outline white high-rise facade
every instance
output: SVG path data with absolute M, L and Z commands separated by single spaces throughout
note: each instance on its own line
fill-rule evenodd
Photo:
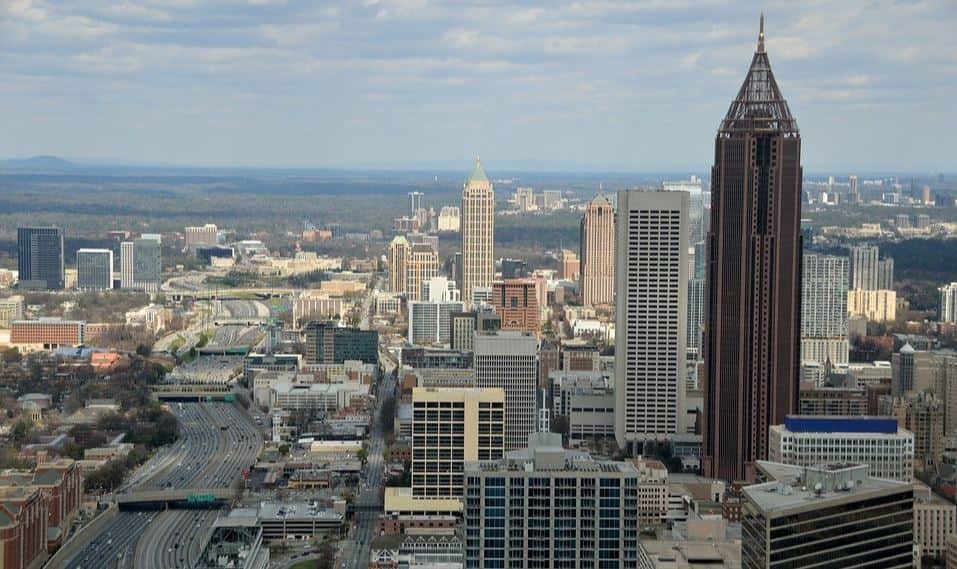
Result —
M 854 290 L 893 290 L 894 262 L 892 258 L 879 259 L 879 250 L 878 246 L 856 246 L 850 248 L 849 289 Z
M 684 192 L 646 192 L 630 190 L 619 192 L 616 227 L 616 328 L 615 393 L 615 425 L 616 439 L 620 447 L 635 447 L 648 440 L 664 440 L 678 433 L 684 433 L 686 367 L 688 267 L 688 194 Z
M 134 249 L 134 244 L 130 241 L 121 242 L 121 252 L 120 257 L 121 271 L 121 289 L 130 289 L 134 288 L 134 271 L 133 267 Z
M 849 348 L 848 335 L 848 314 L 847 307 L 848 259 L 844 257 L 812 253 L 804 253 L 803 258 L 802 274 L 801 359 L 802 363 L 814 363 L 821 366 L 828 362 L 835 365 L 848 363 Z
M 665 181 L 662 186 L 664 191 L 677 191 L 686 192 L 689 197 L 689 204 L 688 215 L 689 223 L 688 227 L 689 237 L 689 244 L 693 244 L 704 239 L 707 233 L 707 229 L 704 223 L 704 210 L 706 203 L 706 196 L 702 189 L 701 182 L 696 179 L 686 181 Z M 710 199 L 708 199 L 708 205 L 710 205 Z
M 703 358 L 701 354 L 705 319 L 705 298 L 706 282 L 704 278 L 692 278 L 688 281 L 687 326 L 687 360 L 692 361 L 697 361 Z
M 439 259 L 437 251 L 431 244 L 423 243 L 414 243 L 410 248 L 406 264 L 406 272 L 407 282 L 405 290 L 410 301 L 422 300 L 422 283 L 438 275 L 439 269 Z
M 850 253 L 850 289 L 877 290 L 879 250 L 877 246 L 856 246 L 851 248 Z
M 957 323 L 957 282 L 953 282 L 939 288 L 938 321 L 949 323 Z
M 150 293 L 158 292 L 162 279 L 161 241 L 159 234 L 144 234 L 139 238 L 134 240 L 121 243 L 121 288 L 125 289 L 140 290 Z
M 91 291 L 108 290 L 112 288 L 113 278 L 112 274 L 114 269 L 113 262 L 113 251 L 108 249 L 78 249 L 77 254 L 77 289 L 83 291 Z
M 505 390 L 505 451 L 524 448 L 528 440 L 528 435 L 536 431 L 537 406 L 536 401 L 538 340 L 533 334 L 513 331 L 501 331 L 489 334 L 476 334 L 473 339 L 476 386 L 482 388 L 501 388 Z
M 490 287 L 494 277 L 494 226 L 495 204 L 494 190 L 478 158 L 475 167 L 463 188 L 461 213 L 462 261 L 462 293 L 464 302 L 469 303 L 473 301 L 473 290 L 477 287 Z
M 870 477 L 910 482 L 913 478 L 915 449 L 914 434 L 898 426 L 897 421 L 890 417 L 857 417 L 801 416 L 787 416 L 785 424 L 770 426 L 769 441 L 769 461 L 799 466 L 811 466 L 840 463 L 867 464 Z
M 451 333 L 450 326 L 452 314 L 464 312 L 464 305 L 460 302 L 433 302 L 415 301 L 409 303 L 409 326 L 408 339 L 410 344 L 417 345 L 447 346 L 450 342 Z

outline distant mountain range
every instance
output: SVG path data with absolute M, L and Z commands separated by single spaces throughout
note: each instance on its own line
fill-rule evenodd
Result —
M 16 159 L 0 160 L 0 168 L 5 169 L 53 170 L 73 169 L 76 165 L 69 161 L 55 156 L 41 155 L 23 159 Z

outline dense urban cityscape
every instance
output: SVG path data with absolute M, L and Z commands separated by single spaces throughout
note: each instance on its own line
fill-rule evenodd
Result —
M 51 156 L 0 162 L 0 532 L 0 569 L 188 569 L 745 568 L 957 568 L 957 175 L 944 173 L 805 172 L 801 130 L 771 63 L 775 44 L 761 14 L 749 65 L 741 52 L 738 93 L 711 94 L 731 103 L 717 123 L 710 173 L 646 174 L 498 172 L 493 161 L 463 156 L 460 172 L 229 170 L 79 164 Z

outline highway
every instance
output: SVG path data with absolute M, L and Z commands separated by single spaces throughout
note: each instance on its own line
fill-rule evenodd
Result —
M 255 317 L 266 318 L 270 317 L 270 310 L 263 302 L 256 300 L 223 300 L 219 302 L 220 308 L 215 311 L 215 316 L 224 316 L 240 318 L 251 318 Z
M 262 446 L 261 435 L 246 413 L 237 406 L 227 403 L 181 403 L 172 403 L 171 410 L 181 422 L 181 435 L 176 444 L 161 450 L 132 477 L 130 482 L 123 490 L 134 493 L 138 490 L 208 488 L 229 488 L 240 482 L 241 471 L 255 463 Z M 62 566 L 70 568 L 133 567 L 139 568 L 190 568 L 197 558 L 208 530 L 218 512 L 207 510 L 171 510 L 164 512 L 122 512 L 91 542 Z

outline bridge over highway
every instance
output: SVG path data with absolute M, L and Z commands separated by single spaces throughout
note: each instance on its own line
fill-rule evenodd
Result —
M 235 400 L 235 393 L 231 385 L 225 384 L 162 384 L 153 386 L 152 391 L 155 398 L 161 401 L 194 401 L 199 402 L 220 401 L 231 402 Z
M 213 489 L 182 489 L 144 490 L 118 495 L 115 500 L 120 511 L 134 510 L 183 509 L 220 508 L 227 504 L 235 494 L 234 489 L 224 488 L 217 488 Z
M 167 297 L 175 301 L 179 301 L 187 298 L 197 300 L 239 300 L 262 299 L 296 295 L 301 290 L 290 288 L 274 288 L 245 288 L 223 289 L 179 290 L 169 290 L 163 292 Z

